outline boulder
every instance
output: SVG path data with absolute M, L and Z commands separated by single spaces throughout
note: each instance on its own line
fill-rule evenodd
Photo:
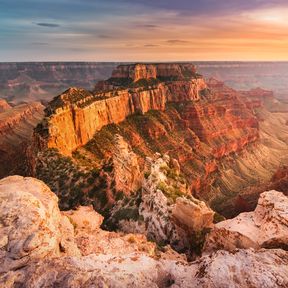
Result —
M 250 248 L 248 247 L 258 248 L 262 247 L 269 248 L 288 248 L 288 197 L 283 194 L 283 193 L 272 190 L 261 194 L 255 211 L 242 213 L 232 219 L 226 220 L 216 224 L 214 229 L 210 234 L 206 242 L 205 247 L 206 252 L 219 249 L 233 250 L 237 248 Z

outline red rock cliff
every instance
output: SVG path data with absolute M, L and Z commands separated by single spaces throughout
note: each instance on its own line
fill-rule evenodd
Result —
M 35 140 L 41 147 L 56 148 L 64 155 L 71 155 L 72 151 L 88 142 L 93 136 L 98 131 L 104 126 L 109 124 L 122 122 L 130 115 L 136 112 L 145 113 L 150 110 L 164 110 L 165 106 L 168 101 L 178 102 L 196 100 L 200 99 L 200 93 L 206 89 L 206 84 L 202 77 L 196 75 L 194 66 L 190 64 L 161 64 L 151 65 L 138 64 L 136 65 L 120 65 L 112 74 L 112 79 L 127 78 L 132 78 L 134 82 L 152 78 L 152 82 L 147 81 L 136 85 L 129 85 L 118 87 L 112 85 L 113 91 L 99 91 L 99 89 L 92 93 L 83 89 L 71 88 L 53 100 L 48 106 L 46 110 L 46 117 L 37 130 Z M 110 87 L 109 80 L 101 84 L 104 87 Z

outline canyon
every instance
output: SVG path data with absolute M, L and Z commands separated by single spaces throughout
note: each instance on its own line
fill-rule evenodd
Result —
M 34 155 L 31 164 L 31 175 L 43 180 L 59 196 L 61 209 L 69 209 L 76 205 L 87 203 L 92 204 L 96 210 L 105 213 L 117 202 L 119 197 L 135 198 L 145 175 L 145 156 L 152 157 L 156 153 L 167 154 L 178 162 L 183 176 L 187 181 L 189 193 L 195 197 L 208 203 L 215 210 L 226 217 L 234 216 L 248 209 L 254 209 L 260 192 L 270 185 L 275 172 L 288 161 L 287 143 L 288 138 L 287 125 L 287 111 L 279 111 L 274 107 L 285 106 L 274 97 L 272 92 L 264 89 L 255 89 L 248 91 L 237 91 L 213 78 L 205 80 L 192 64 L 147 64 L 119 65 L 108 80 L 99 82 L 91 92 L 83 89 L 71 88 L 55 98 L 46 107 L 44 120 L 37 126 L 33 138 L 33 147 Z M 239 194 L 246 204 L 239 205 Z
M 25 102 L 32 102 L 37 101 L 46 103 L 53 99 L 53 97 L 73 85 L 86 88 L 87 89 L 91 89 L 97 81 L 104 79 L 109 76 L 111 72 L 117 65 L 117 63 L 99 63 L 77 62 L 24 62 L 20 63 L 14 62 L 9 62 L 5 63 L 0 63 L 0 98 L 3 98 L 16 105 Z
M 214 77 L 205 79 L 192 63 L 135 63 L 115 66 L 106 80 L 91 84 L 89 89 L 71 87 L 49 102 L 40 97 L 42 102 L 17 103 L 16 98 L 12 101 L 0 100 L 0 178 L 7 177 L 0 181 L 0 287 L 45 287 L 54 286 L 69 287 L 92 287 L 96 284 L 102 287 L 245 287 L 288 287 L 287 225 L 288 189 L 288 103 L 276 98 L 272 91 L 261 88 L 237 91 Z M 66 69 L 51 65 L 49 69 L 57 71 Z M 7 176 L 15 174 L 26 176 Z
M 96 82 L 108 78 L 112 72 L 120 63 L 106 62 L 33 62 L 11 63 L 0 63 L 0 97 L 16 104 L 23 102 L 40 101 L 46 104 L 53 99 L 53 97 L 72 86 L 81 87 L 85 89 L 92 90 Z M 197 70 L 207 78 L 213 77 L 222 81 L 227 85 L 237 90 L 248 90 L 260 87 L 265 89 L 274 91 L 276 97 L 287 101 L 287 70 L 288 64 L 284 62 L 233 62 L 194 61 Z

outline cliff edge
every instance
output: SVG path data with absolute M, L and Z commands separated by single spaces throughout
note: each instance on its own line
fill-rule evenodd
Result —
M 119 233 L 103 231 L 99 226 L 103 218 L 89 207 L 80 207 L 76 210 L 60 212 L 57 203 L 57 198 L 42 181 L 31 178 L 25 178 L 18 176 L 11 176 L 0 181 L 0 215 L 2 222 L 0 229 L 0 286 L 10 288 L 18 286 L 25 287 L 96 287 L 213 287 L 288 287 L 288 253 L 280 249 L 263 249 L 256 251 L 252 249 L 241 249 L 231 252 L 219 250 L 190 263 L 181 255 L 173 252 L 168 246 L 161 252 L 154 243 L 148 242 L 142 235 L 130 234 L 124 235 Z

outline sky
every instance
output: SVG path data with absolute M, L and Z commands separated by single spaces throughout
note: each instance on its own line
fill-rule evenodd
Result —
M 11 61 L 189 61 L 212 60 L 275 61 L 288 60 L 288 0 L 282 0 L 141 0 L 8 0 L 0 0 L 0 62 Z

